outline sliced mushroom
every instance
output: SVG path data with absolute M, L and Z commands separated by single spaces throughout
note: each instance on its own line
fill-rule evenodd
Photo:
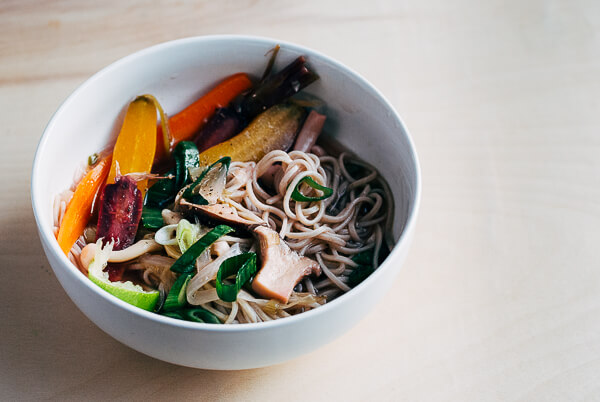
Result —
M 275 299 L 283 303 L 287 303 L 293 289 L 300 280 L 305 276 L 312 274 L 319 276 L 321 272 L 320 266 L 317 262 L 305 257 L 301 256 L 289 248 L 289 246 L 279 237 L 278 233 L 266 226 L 259 226 L 254 229 L 254 234 L 259 243 L 260 251 L 261 268 L 252 283 L 253 290 L 260 295 L 266 298 Z
M 260 223 L 249 220 L 239 216 L 236 210 L 228 204 L 217 204 L 203 205 L 193 204 L 182 198 L 180 202 L 180 206 L 181 210 L 196 216 L 202 221 L 210 226 L 217 224 L 225 224 L 235 229 L 241 229 L 242 231 L 249 232 L 253 230 Z

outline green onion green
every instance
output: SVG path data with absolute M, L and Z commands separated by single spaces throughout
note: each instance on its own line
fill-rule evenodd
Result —
M 162 312 L 162 315 L 173 318 L 183 320 L 202 323 L 217 324 L 221 324 L 220 320 L 212 313 L 202 308 L 198 307 L 190 307 L 177 310 L 170 311 L 166 311 Z
M 165 208 L 175 200 L 176 195 L 180 188 L 187 184 L 190 178 L 188 169 L 198 166 L 199 162 L 198 155 L 198 150 L 195 144 L 189 141 L 183 141 L 178 143 L 173 152 L 173 157 L 175 161 L 175 167 L 166 173 L 167 176 L 174 176 L 174 179 L 168 178 L 159 180 L 150 187 L 145 195 L 144 206 L 150 206 L 160 208 Z
M 333 194 L 333 189 L 320 185 L 309 176 L 306 176 L 298 182 L 291 196 L 292 200 L 299 202 L 303 202 L 318 201 L 323 200 L 329 197 Z M 300 192 L 299 187 L 304 183 L 314 189 L 322 192 L 324 194 L 322 196 L 314 197 L 306 196 Z
M 186 294 L 186 288 L 188 283 L 192 276 L 192 273 L 186 273 L 179 276 L 172 286 L 168 294 L 163 306 L 162 311 L 169 311 L 177 309 L 186 305 L 187 301 Z
M 251 252 L 234 256 L 229 258 L 222 263 L 218 271 L 216 281 L 216 286 L 217 294 L 221 300 L 228 302 L 233 302 L 237 300 L 237 295 L 244 284 L 253 276 L 257 269 L 256 260 L 256 253 L 251 253 Z M 235 274 L 235 284 L 225 284 L 223 280 Z
M 231 227 L 224 225 L 219 225 L 199 239 L 190 247 L 182 255 L 171 267 L 171 271 L 183 274 L 187 274 L 193 272 L 196 259 L 213 243 L 223 236 L 233 231 Z
M 188 308 L 180 311 L 182 318 L 189 321 L 205 323 L 217 324 L 221 323 L 219 319 L 212 313 L 202 308 L 197 307 L 195 308 Z
M 164 222 L 160 208 L 157 208 L 144 206 L 142 212 L 142 216 L 141 218 L 144 228 L 153 230 L 157 230 L 164 226 Z

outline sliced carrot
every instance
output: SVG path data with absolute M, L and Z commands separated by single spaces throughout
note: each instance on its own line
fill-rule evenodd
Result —
M 169 118 L 169 125 L 171 137 L 171 150 L 179 141 L 191 140 L 198 131 L 210 117 L 217 108 L 226 106 L 240 94 L 245 91 L 251 88 L 252 83 L 246 73 L 237 73 L 226 78 L 210 91 L 180 112 Z M 157 150 L 156 159 L 159 160 L 164 156 L 164 149 L 160 146 L 163 140 L 161 128 L 159 126 L 157 134 Z
M 76 241 L 82 234 L 92 214 L 92 209 L 95 198 L 99 190 L 105 182 L 108 175 L 111 164 L 111 155 L 99 161 L 95 167 L 91 169 L 79 183 L 69 203 L 66 208 L 65 213 L 60 226 L 57 238 L 61 250 L 67 255 Z
M 138 97 L 130 103 L 113 151 L 113 159 L 110 172 L 107 180 L 107 184 L 111 184 L 115 182 L 115 178 L 117 174 L 117 165 L 120 174 L 123 175 L 130 173 L 150 173 L 153 163 L 157 144 L 155 140 L 157 128 L 156 124 L 157 112 L 156 100 L 151 95 L 143 95 Z M 147 189 L 147 180 L 139 180 L 138 185 L 139 190 L 143 192 Z

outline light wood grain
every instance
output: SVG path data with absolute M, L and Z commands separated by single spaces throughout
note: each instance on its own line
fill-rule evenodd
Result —
M 0 157 L 0 262 L 3 286 L 0 295 L 0 395 L 7 400 L 157 400 L 170 398 L 217 400 L 357 400 L 461 401 L 600 400 L 600 157 L 600 3 L 596 1 L 377 1 L 321 1 L 163 2 L 150 6 L 148 2 L 4 1 L 0 3 L 0 111 L 2 118 Z M 119 58 L 147 46 L 180 37 L 221 33 L 241 33 L 275 37 L 311 47 L 350 65 L 381 89 L 403 116 L 414 138 L 422 163 L 424 190 L 417 235 L 405 268 L 379 307 L 347 334 L 318 351 L 280 366 L 237 372 L 212 372 L 178 367 L 141 355 L 105 335 L 79 312 L 54 278 L 37 237 L 29 200 L 29 178 L 35 147 L 48 120 L 64 98 L 91 74 Z

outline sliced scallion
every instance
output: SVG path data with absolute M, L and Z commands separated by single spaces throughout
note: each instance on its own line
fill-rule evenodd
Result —
M 156 230 L 160 229 L 164 225 L 164 221 L 162 216 L 161 209 L 145 206 L 142 211 L 142 218 L 141 216 L 143 226 L 147 229 Z
M 219 239 L 220 237 L 233 231 L 231 227 L 224 225 L 219 225 L 199 239 L 192 245 L 185 252 L 171 267 L 171 271 L 183 274 L 191 273 L 194 269 L 196 259 L 213 243 Z
M 291 198 L 295 201 L 301 202 L 305 202 L 318 201 L 323 200 L 329 197 L 333 194 L 333 189 L 320 185 L 309 176 L 306 176 L 299 181 L 293 191 Z M 304 183 L 314 189 L 321 191 L 323 195 L 315 197 L 307 196 L 301 193 L 299 187 Z
M 220 320 L 212 313 L 202 308 L 198 307 L 189 307 L 171 311 L 163 311 L 162 315 L 173 318 L 183 320 L 194 322 L 214 324 L 221 324 Z
M 185 273 L 180 276 L 174 283 L 171 288 L 164 303 L 162 311 L 171 311 L 179 308 L 185 306 L 187 302 L 186 295 L 186 290 L 187 284 L 192 277 L 192 273 Z
M 197 307 L 195 308 L 187 308 L 179 312 L 183 319 L 190 321 L 196 322 L 216 324 L 220 324 L 221 323 L 215 315 L 208 311 L 202 308 Z
M 255 253 L 250 252 L 231 257 L 224 261 L 221 265 L 217 274 L 216 285 L 217 294 L 221 300 L 228 302 L 233 302 L 237 300 L 237 296 L 242 286 L 253 276 L 257 269 Z M 225 284 L 223 280 L 235 274 L 235 284 Z

